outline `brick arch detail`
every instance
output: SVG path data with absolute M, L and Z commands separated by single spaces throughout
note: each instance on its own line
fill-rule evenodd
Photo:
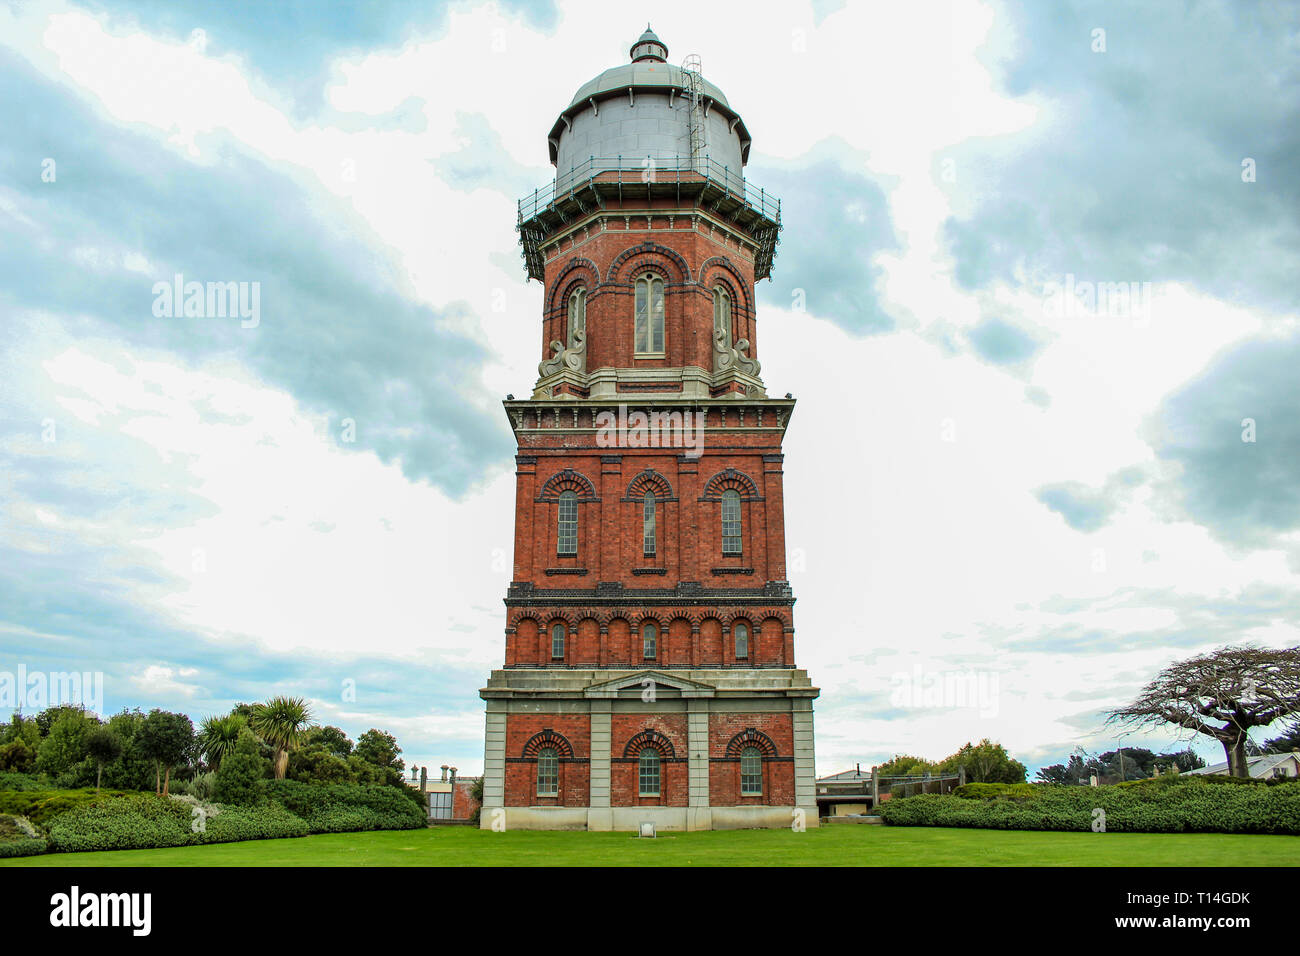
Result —
M 711 292 L 714 281 L 706 281 L 706 274 L 710 267 L 728 274 L 730 281 L 724 279 L 722 282 L 732 294 L 733 304 L 733 313 L 738 305 L 748 314 L 753 313 L 753 303 L 748 290 L 748 285 L 744 277 L 735 267 L 729 258 L 722 256 L 714 256 L 704 261 L 699 269 L 697 283 Z
M 658 500 L 676 500 L 670 483 L 667 478 L 654 469 L 647 468 L 634 477 L 628 486 L 625 496 L 625 500 L 640 500 L 647 491 L 653 491 Z
M 769 736 L 754 728 L 747 728 L 731 738 L 726 747 L 726 756 L 730 758 L 739 758 L 744 747 L 751 746 L 756 747 L 764 758 L 772 758 L 778 756 L 777 749 Z
M 576 492 L 579 500 L 593 501 L 598 500 L 593 483 L 584 475 L 570 468 L 566 468 L 550 477 L 543 486 L 535 501 L 540 502 L 557 502 L 562 492 L 570 490 Z
M 629 247 L 613 259 L 607 272 L 606 283 L 614 283 L 618 281 L 627 263 L 635 257 L 658 256 L 671 262 L 676 268 L 676 284 L 693 285 L 693 279 L 690 269 L 685 259 L 677 252 L 671 248 L 648 241 L 635 246 Z M 635 272 L 640 270 L 644 260 L 637 260 Z
M 754 482 L 746 473 L 730 467 L 715 474 L 707 483 L 699 500 L 704 501 L 720 501 L 724 491 L 730 489 L 738 490 L 743 500 L 763 500 Z
M 562 759 L 570 759 L 574 757 L 573 747 L 565 737 L 548 728 L 536 734 L 525 743 L 521 755 L 524 759 L 536 759 L 541 749 L 548 746 L 554 747 Z
M 582 257 L 575 257 L 560 271 L 551 289 L 550 298 L 546 308 L 552 313 L 557 309 L 564 308 L 569 294 L 573 286 L 584 281 L 584 276 L 576 276 L 569 280 L 570 275 L 577 270 L 585 270 L 590 274 L 586 283 L 589 295 L 600 282 L 599 268 L 592 260 Z
M 631 737 L 624 749 L 623 757 L 628 758 L 638 756 L 641 750 L 647 746 L 657 750 L 662 759 L 670 759 L 675 757 L 675 751 L 669 738 L 653 729 L 648 728 Z

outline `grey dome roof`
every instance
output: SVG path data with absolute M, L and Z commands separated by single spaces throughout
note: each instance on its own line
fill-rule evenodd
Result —
M 565 112 L 593 98 L 598 99 L 607 94 L 626 91 L 630 87 L 672 87 L 680 90 L 684 84 L 684 71 L 679 67 L 664 62 L 648 61 L 638 61 L 607 69 L 580 87 Z M 730 108 L 728 101 L 720 89 L 707 80 L 703 80 L 703 93 L 718 106 Z
M 554 124 L 549 137 L 552 164 L 556 161 L 556 146 L 568 120 L 582 110 L 590 109 L 591 100 L 597 102 L 615 95 L 626 94 L 628 90 L 673 90 L 679 93 L 686 87 L 685 71 L 680 67 L 652 57 L 642 57 L 631 62 L 605 70 L 579 88 L 569 104 L 561 113 Z M 739 135 L 742 151 L 742 161 L 747 161 L 750 142 L 750 138 L 744 124 L 723 93 L 716 85 L 701 77 L 702 96 L 711 103 L 710 109 L 715 109 L 735 121 L 735 130 Z M 656 43 L 666 51 L 668 47 L 648 27 L 632 48 L 634 52 L 643 43 Z

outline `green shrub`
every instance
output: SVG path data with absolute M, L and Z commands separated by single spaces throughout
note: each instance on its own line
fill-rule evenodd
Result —
M 1004 783 L 968 783 L 953 789 L 952 795 L 964 799 L 994 799 L 998 798 L 1021 799 L 1032 799 L 1047 785 L 1023 783 L 1008 784 Z
M 53 789 L 51 779 L 46 776 L 32 773 L 0 772 L 0 791 L 45 790 Z
M 299 837 L 307 835 L 310 831 L 306 822 L 278 805 L 270 804 L 265 806 L 251 807 L 221 807 L 215 814 L 206 818 L 200 831 L 194 835 L 194 842 L 205 843 L 235 842 L 239 841 Z
M 215 775 L 211 798 L 219 803 L 229 805 L 251 805 L 257 802 L 259 795 L 258 785 L 265 775 L 267 762 L 257 754 L 237 751 L 225 756 Z
M 926 795 L 891 800 L 882 804 L 879 813 L 888 825 L 1041 830 L 1092 830 L 1094 808 L 1104 809 L 1107 832 L 1215 832 L 1300 834 L 1300 786 L 1246 786 L 1227 784 L 1202 777 L 1184 777 L 1172 782 L 1158 780 L 1098 787 L 1038 786 L 1030 799 L 1013 799 Z
M 0 814 L 0 858 L 18 857 L 42 854 L 49 850 L 48 839 L 25 817 L 9 814 Z
M 197 841 L 191 829 L 191 811 L 185 803 L 149 794 L 138 794 L 94 802 L 59 814 L 49 825 L 50 842 L 54 850 L 64 852 L 147 848 L 180 846 Z
M 264 798 L 279 804 L 305 820 L 314 832 L 339 832 L 350 829 L 411 829 L 427 826 L 427 815 L 422 806 L 414 802 L 397 787 L 386 785 L 358 784 L 312 784 L 291 780 L 268 780 L 262 782 L 261 791 Z M 356 826 L 344 825 L 347 820 L 356 821 Z
M 74 790 L 38 790 L 0 791 L 0 812 L 25 816 L 38 826 L 48 826 L 52 819 L 62 813 L 93 803 L 98 798 L 93 787 Z M 116 798 L 130 795 L 125 791 L 101 791 L 100 798 Z

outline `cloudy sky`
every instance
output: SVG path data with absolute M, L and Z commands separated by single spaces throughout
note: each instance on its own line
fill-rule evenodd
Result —
M 768 391 L 800 399 L 786 439 L 787 520 L 799 660 L 822 689 L 816 717 L 819 774 L 905 752 L 940 758 L 971 738 L 995 737 L 1032 768 L 1116 746 L 1103 716 L 1171 660 L 1233 641 L 1295 645 L 1300 626 L 1300 12 L 1285 5 L 1234 3 L 987 3 L 706 5 L 656 2 L 652 22 L 676 62 L 695 52 L 754 134 L 749 179 L 782 197 L 786 223 L 772 281 L 760 285 L 761 348 Z M 309 696 L 320 719 L 357 734 L 374 725 L 393 731 L 415 762 L 481 770 L 483 720 L 477 690 L 503 657 L 503 595 L 511 572 L 513 449 L 500 398 L 527 393 L 537 374 L 541 287 L 526 283 L 514 233 L 515 198 L 548 181 L 546 131 L 580 84 L 626 58 L 646 8 L 600 1 L 501 4 L 0 0 L 0 671 L 102 671 L 105 709 L 164 706 L 199 717 L 278 692 Z M 154 283 L 189 280 L 260 283 L 259 320 L 157 316 Z M 982 701 L 917 693 L 959 677 L 985 692 Z M 1181 746 L 1172 735 L 1135 735 L 1125 745 Z

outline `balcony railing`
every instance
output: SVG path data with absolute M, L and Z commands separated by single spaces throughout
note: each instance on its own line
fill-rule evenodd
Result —
M 692 162 L 689 157 L 660 158 L 618 156 L 610 158 L 592 157 L 558 176 L 554 182 L 519 200 L 518 213 L 520 223 L 529 221 L 561 200 L 573 197 L 595 182 L 629 186 L 706 184 L 720 190 L 760 215 L 776 223 L 780 223 L 780 200 L 761 189 L 751 186 L 740 171 L 734 170 L 707 157 Z

